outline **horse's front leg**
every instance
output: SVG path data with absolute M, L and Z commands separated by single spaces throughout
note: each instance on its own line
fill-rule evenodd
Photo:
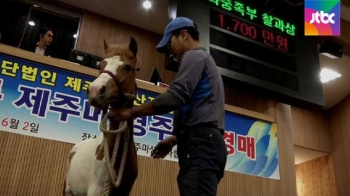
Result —
M 104 191 L 105 182 L 107 181 L 108 175 L 105 159 L 103 156 L 103 149 L 102 147 L 98 153 L 97 153 L 94 161 L 93 161 L 89 184 L 88 192 L 87 196 L 102 196 Z

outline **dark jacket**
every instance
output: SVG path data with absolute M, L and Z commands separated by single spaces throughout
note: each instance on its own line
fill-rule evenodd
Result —
M 55 58 L 56 56 L 55 52 L 54 52 L 50 46 L 47 46 L 45 50 L 45 51 L 44 55 L 47 56 L 49 56 Z M 36 44 L 34 45 L 26 45 L 19 47 L 25 50 L 30 51 L 35 53 L 35 50 L 37 45 Z

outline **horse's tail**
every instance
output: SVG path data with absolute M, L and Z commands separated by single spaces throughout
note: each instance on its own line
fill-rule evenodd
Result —
M 66 196 L 66 178 L 65 176 L 64 181 L 62 194 L 64 196 Z

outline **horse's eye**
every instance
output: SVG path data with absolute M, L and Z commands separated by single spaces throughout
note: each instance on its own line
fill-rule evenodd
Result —
M 128 71 L 128 72 L 132 70 L 132 67 L 130 65 L 126 65 L 124 68 L 124 70 Z

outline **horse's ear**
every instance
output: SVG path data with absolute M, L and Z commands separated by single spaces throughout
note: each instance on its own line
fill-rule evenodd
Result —
M 109 47 L 105 39 L 103 39 L 104 41 L 104 50 L 106 51 L 108 48 Z
M 131 36 L 130 42 L 129 45 L 129 49 L 134 55 L 136 57 L 138 50 L 137 42 L 136 42 L 135 38 Z

